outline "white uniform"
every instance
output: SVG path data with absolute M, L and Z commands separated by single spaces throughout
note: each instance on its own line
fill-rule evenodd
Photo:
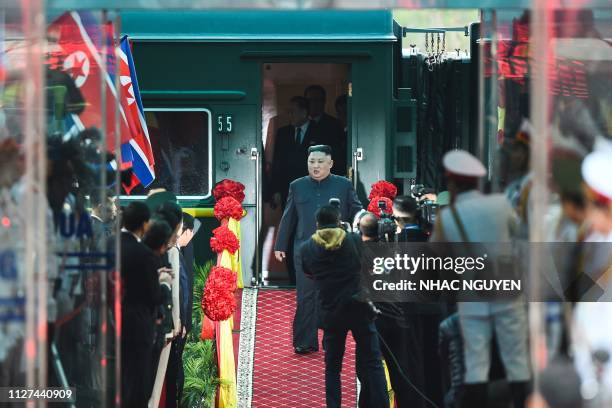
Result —
M 612 356 L 612 326 L 606 322 L 606 317 L 612 313 L 612 306 L 610 294 L 612 290 L 612 281 L 603 279 L 598 282 L 603 285 L 606 292 L 599 302 L 583 302 L 577 303 L 574 313 L 573 346 L 576 368 L 581 378 L 583 390 L 588 393 L 597 394 L 597 400 L 601 402 L 601 406 L 612 406 L 612 363 L 608 362 L 599 367 L 594 363 L 593 353 L 597 351 L 604 351 Z M 582 175 L 585 182 L 592 190 L 598 194 L 601 201 L 608 200 L 608 206 L 612 206 L 612 180 L 610 176 L 612 172 L 612 150 L 603 149 L 589 154 L 582 163 Z M 606 232 L 602 231 L 591 233 L 584 242 L 596 242 L 601 244 L 593 247 L 605 256 L 589 256 L 587 260 L 592 264 L 596 262 L 595 268 L 601 270 L 611 266 L 610 252 L 601 243 L 612 242 L 612 230 Z
M 531 376 L 528 360 L 528 329 L 525 302 L 516 301 L 482 302 L 458 302 L 458 310 L 464 342 L 465 370 L 465 384 L 487 383 L 490 366 L 491 341 L 495 332 L 501 356 L 508 380 L 512 382 L 520 382 L 529 380 Z M 518 229 L 518 219 L 507 198 L 503 194 L 485 195 L 474 189 L 457 195 L 454 205 L 467 236 L 464 238 L 450 208 L 446 207 L 440 212 L 438 223 L 431 238 L 431 242 L 458 242 L 491 243 L 494 245 L 486 245 L 488 251 L 496 252 L 496 243 L 509 243 Z M 443 161 L 445 167 L 449 172 L 465 177 L 481 177 L 487 172 L 480 162 L 468 153 L 463 151 L 448 152 Z

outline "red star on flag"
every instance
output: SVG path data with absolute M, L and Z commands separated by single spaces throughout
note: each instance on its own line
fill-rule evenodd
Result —
M 70 74 L 73 79 L 75 79 L 81 76 L 86 76 L 85 72 L 83 71 L 83 67 L 85 63 L 86 59 L 84 58 L 80 60 L 79 60 L 78 56 L 73 59 L 73 65 L 70 69 Z

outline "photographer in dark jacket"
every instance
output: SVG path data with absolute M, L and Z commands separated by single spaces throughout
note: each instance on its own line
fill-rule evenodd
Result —
M 326 402 L 328 408 L 341 407 L 341 392 L 340 375 L 345 347 L 346 337 L 350 329 L 356 342 L 357 375 L 362 385 L 358 406 L 370 408 L 388 407 L 389 403 L 376 328 L 372 320 L 368 305 L 357 301 L 354 297 L 360 290 L 360 276 L 359 237 L 354 234 L 349 234 L 340 227 L 340 212 L 336 207 L 327 205 L 320 208 L 316 213 L 317 231 L 300 247 L 298 255 L 301 259 L 306 276 L 314 279 L 321 305 L 319 317 L 320 326 L 324 331 Z
M 416 200 L 409 196 L 397 196 L 393 202 L 393 216 L 396 222 L 397 228 L 397 242 L 425 242 L 429 239 L 427 235 L 417 221 L 418 212 L 418 208 Z
M 402 303 L 401 307 L 404 317 L 404 322 L 409 331 L 406 335 L 412 344 L 408 349 L 410 354 L 406 355 L 406 349 L 404 345 L 404 354 L 406 358 L 402 368 L 407 371 L 415 384 L 425 395 L 439 406 L 442 404 L 443 395 L 440 364 L 437 347 L 439 325 L 443 316 L 444 309 L 439 303 Z M 429 236 L 423 227 L 420 221 L 419 207 L 416 200 L 410 196 L 397 196 L 393 202 L 393 216 L 397 226 L 396 241 L 401 243 L 418 242 L 424 242 L 428 241 Z M 417 403 L 409 406 L 421 406 Z M 404 406 L 402 402 L 398 407 Z

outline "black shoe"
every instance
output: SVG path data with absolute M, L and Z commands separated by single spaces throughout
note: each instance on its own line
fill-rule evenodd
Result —
M 313 347 L 301 346 L 296 346 L 294 349 L 295 353 L 298 354 L 307 354 L 309 353 L 318 351 L 319 350 Z

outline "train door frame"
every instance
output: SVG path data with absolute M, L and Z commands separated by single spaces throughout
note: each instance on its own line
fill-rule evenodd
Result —
M 274 58 L 267 58 L 263 57 L 259 60 L 261 76 L 260 81 L 260 113 L 259 118 L 263 125 L 264 103 L 264 85 L 266 64 L 317 64 L 340 65 L 346 67 L 346 74 L 344 78 L 343 86 L 346 86 L 342 94 L 347 94 L 347 108 L 346 117 L 347 136 L 345 152 L 346 166 L 346 177 L 352 180 L 353 160 L 356 140 L 353 140 L 352 133 L 352 109 L 351 104 L 352 82 L 352 76 L 353 66 L 356 61 L 352 58 L 331 58 L 319 57 L 313 54 L 312 56 L 300 57 Z M 290 284 L 286 285 L 280 284 L 264 284 L 263 267 L 264 245 L 265 236 L 263 233 L 263 221 L 264 207 L 263 200 L 259 200 L 258 205 L 257 213 L 260 214 L 260 222 L 257 234 L 259 241 L 256 246 L 256 250 L 258 254 L 258 264 L 255 269 L 254 283 L 258 287 L 268 289 L 279 289 L 294 288 L 295 286 Z M 261 136 L 259 141 L 262 149 L 259 155 L 265 159 L 259 160 L 258 171 L 260 175 L 264 174 L 266 165 L 265 156 L 265 150 L 266 146 L 263 142 L 263 134 L 264 130 L 261 126 Z M 334 106 L 335 101 L 328 101 Z M 281 126 L 276 126 L 276 130 Z

